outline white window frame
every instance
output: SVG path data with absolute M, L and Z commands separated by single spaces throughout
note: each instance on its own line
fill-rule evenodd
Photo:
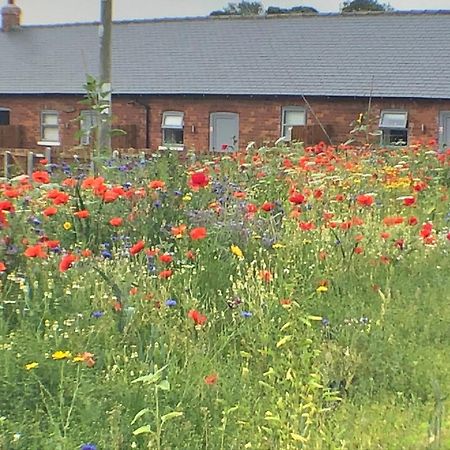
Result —
M 381 145 L 386 146 L 406 146 L 408 143 L 408 112 L 405 110 L 382 110 L 380 116 L 379 127 L 382 132 L 381 135 Z M 385 116 L 389 114 L 400 114 L 404 115 L 403 123 L 398 125 L 386 123 Z M 400 132 L 406 135 L 406 140 L 401 143 L 396 144 L 391 142 L 391 135 Z
M 60 145 L 59 119 L 59 115 L 58 111 L 54 110 L 42 110 L 40 117 L 41 138 L 40 145 L 44 145 L 47 143 L 54 145 Z M 45 129 L 49 128 L 57 130 L 57 140 L 51 140 L 45 139 Z M 56 116 L 56 124 L 45 124 L 45 115 L 51 115 Z
M 282 108 L 281 121 L 281 137 L 287 141 L 291 141 L 292 128 L 295 126 L 305 126 L 307 122 L 306 108 L 301 106 L 286 106 Z M 286 118 L 286 113 L 290 112 L 298 112 L 303 113 L 304 118 L 303 123 L 293 124 L 288 124 Z
M 1 107 L 0 108 L 0 112 L 5 112 L 9 113 L 8 116 L 8 124 L 7 124 L 3 126 L 7 126 L 11 124 L 11 110 L 9 108 Z
M 162 132 L 161 140 L 162 138 L 162 145 L 158 148 L 163 149 L 167 149 L 184 150 L 184 112 L 178 111 L 164 111 L 162 117 L 161 128 Z M 172 143 L 167 141 L 165 134 L 166 130 L 181 130 L 181 142 Z M 175 117 L 180 119 L 179 124 L 166 124 L 168 117 Z
M 81 132 L 80 141 L 80 145 L 88 145 L 91 143 L 92 133 L 98 127 L 99 121 L 99 116 L 97 111 L 93 110 L 81 110 L 80 113 L 80 134 Z M 88 129 L 82 125 L 86 119 L 84 117 L 89 117 L 90 122 L 93 123 Z

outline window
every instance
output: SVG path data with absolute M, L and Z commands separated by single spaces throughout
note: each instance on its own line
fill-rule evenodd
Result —
M 184 113 L 178 112 L 168 111 L 163 113 L 162 126 L 162 141 L 163 145 L 168 146 L 178 146 L 183 145 L 184 139 L 184 134 L 183 130 L 184 124 Z
M 5 108 L 0 108 L 0 126 L 3 125 L 10 125 L 10 110 Z
M 292 106 L 293 107 L 284 107 L 282 111 L 282 137 L 287 138 L 285 139 L 291 141 L 292 128 L 295 126 L 304 126 L 306 123 L 306 113 L 305 108 Z
M 381 112 L 379 127 L 382 131 L 382 145 L 391 146 L 403 146 L 407 144 L 408 138 L 408 115 L 406 111 L 388 111 L 386 110 Z
M 58 116 L 58 112 L 54 111 L 41 111 L 41 140 L 44 142 L 59 142 L 59 135 Z
M 81 145 L 90 145 L 92 137 L 96 127 L 98 126 L 98 115 L 97 111 L 89 110 L 83 110 L 80 114 L 80 129 L 81 133 L 80 142 Z

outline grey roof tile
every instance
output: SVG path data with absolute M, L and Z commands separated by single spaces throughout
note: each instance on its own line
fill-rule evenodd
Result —
M 119 22 L 113 27 L 113 89 L 116 94 L 221 94 L 351 96 L 370 96 L 395 97 L 450 98 L 450 48 L 446 43 L 450 42 L 450 13 L 436 13 L 328 15 L 257 18 L 207 18 Z M 9 33 L 0 33 L 0 94 L 81 93 L 87 74 L 98 74 L 98 24 L 78 24 L 59 26 L 31 26 Z

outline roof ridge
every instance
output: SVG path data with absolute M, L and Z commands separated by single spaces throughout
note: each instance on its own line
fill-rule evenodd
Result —
M 344 17 L 366 17 L 371 16 L 375 17 L 386 16 L 402 16 L 425 15 L 450 15 L 450 10 L 438 9 L 436 10 L 409 10 L 387 11 L 365 11 L 345 12 L 341 13 L 337 12 L 302 13 L 282 14 L 265 14 L 257 16 L 244 16 L 234 15 L 212 16 L 167 17 L 157 18 L 129 19 L 118 20 L 114 20 L 113 24 L 130 24 L 176 22 L 213 21 L 229 21 L 264 20 L 312 18 L 335 17 L 335 18 Z M 73 26 L 96 26 L 100 25 L 100 21 L 92 21 L 90 22 L 58 23 L 56 24 L 34 24 L 22 25 L 22 28 L 53 28 Z

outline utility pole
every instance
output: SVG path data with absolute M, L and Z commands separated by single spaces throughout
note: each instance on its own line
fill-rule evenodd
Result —
M 111 125 L 112 109 L 111 94 L 112 90 L 111 83 L 112 37 L 112 4 L 113 0 L 101 0 L 101 21 L 99 29 L 100 45 L 100 77 L 99 94 L 100 112 L 98 136 L 98 146 L 101 155 L 111 155 Z

